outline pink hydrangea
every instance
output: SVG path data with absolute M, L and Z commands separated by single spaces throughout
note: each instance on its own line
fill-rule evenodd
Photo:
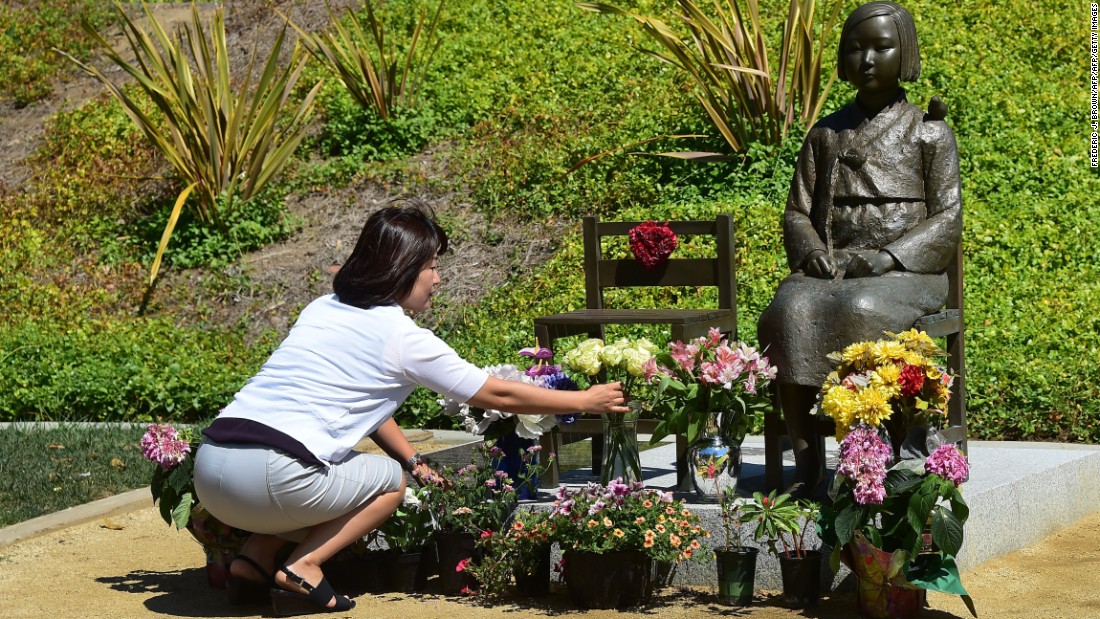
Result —
M 179 433 L 173 426 L 166 424 L 150 424 L 146 432 L 140 440 L 140 445 L 144 456 L 165 469 L 173 469 L 184 461 L 191 450 L 189 443 L 181 438 Z
M 874 428 L 860 424 L 841 441 L 837 473 L 845 476 L 855 483 L 853 493 L 857 504 L 882 504 L 885 497 L 884 481 L 886 476 L 886 466 L 891 458 L 891 450 L 879 437 Z
M 925 468 L 928 473 L 939 475 L 950 481 L 957 487 L 969 478 L 969 467 L 966 457 L 952 444 L 945 444 L 938 447 L 927 459 L 925 463 Z

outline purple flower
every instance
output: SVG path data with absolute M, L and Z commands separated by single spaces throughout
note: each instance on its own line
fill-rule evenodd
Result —
M 841 441 L 837 474 L 844 475 L 855 483 L 853 494 L 858 504 L 882 504 L 885 494 L 884 482 L 886 475 L 886 465 L 891 457 L 891 451 L 878 436 L 875 429 L 861 423 Z
M 553 352 L 548 348 L 536 346 L 521 349 L 518 351 L 521 356 L 531 357 L 542 360 L 553 358 Z
M 181 438 L 178 432 L 173 426 L 166 424 L 150 424 L 146 432 L 140 440 L 140 445 L 144 456 L 165 469 L 173 469 L 184 461 L 191 450 L 189 443 Z
M 969 467 L 966 457 L 952 444 L 945 444 L 938 447 L 927 459 L 925 463 L 925 468 L 928 473 L 936 474 L 949 480 L 957 487 L 969 478 Z

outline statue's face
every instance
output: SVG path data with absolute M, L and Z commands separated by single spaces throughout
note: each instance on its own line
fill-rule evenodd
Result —
M 861 92 L 874 93 L 888 92 L 898 88 L 901 65 L 901 53 L 900 40 L 896 26 L 892 19 L 887 16 L 876 16 L 860 22 L 852 28 L 843 42 L 841 59 L 848 81 Z

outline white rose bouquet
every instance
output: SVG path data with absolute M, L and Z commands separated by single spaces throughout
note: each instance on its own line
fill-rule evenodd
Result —
M 658 348 L 647 339 L 621 339 L 609 344 L 598 338 L 592 338 L 583 341 L 564 355 L 561 366 L 573 376 L 590 384 L 600 375 L 603 380 L 621 382 L 632 412 L 624 415 L 607 414 L 602 416 L 604 436 L 604 454 L 600 472 L 601 482 L 605 485 L 618 478 L 627 483 L 641 480 L 641 467 L 636 438 L 636 424 L 641 412 L 640 400 L 630 398 L 639 380 L 646 384 L 658 372 L 654 355 Z

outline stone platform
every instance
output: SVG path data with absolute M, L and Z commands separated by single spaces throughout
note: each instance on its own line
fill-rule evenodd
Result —
M 957 560 L 962 571 L 971 569 L 986 561 L 1027 546 L 1093 512 L 1100 508 L 1100 446 L 1045 443 L 970 441 L 969 446 L 970 480 L 963 485 L 963 493 L 971 511 L 966 527 L 964 546 Z M 651 487 L 673 491 L 675 485 L 674 444 L 665 443 L 641 453 L 644 480 Z M 764 488 L 764 437 L 749 436 L 743 444 L 743 467 L 739 490 L 743 496 Z M 684 584 L 714 584 L 713 563 L 691 562 L 681 565 L 675 581 Z M 778 561 L 762 551 L 758 561 L 757 588 L 780 589 Z M 705 526 L 713 532 L 721 531 L 717 506 L 690 502 L 688 507 L 700 514 Z M 598 481 L 587 467 L 563 473 L 563 483 L 572 485 Z M 837 444 L 829 438 L 826 445 L 831 470 L 835 465 Z M 847 574 L 843 566 L 841 573 L 833 577 L 833 586 L 841 586 Z M 790 479 L 794 469 L 792 460 L 785 463 L 786 478 Z M 551 500 L 549 490 L 544 501 Z

